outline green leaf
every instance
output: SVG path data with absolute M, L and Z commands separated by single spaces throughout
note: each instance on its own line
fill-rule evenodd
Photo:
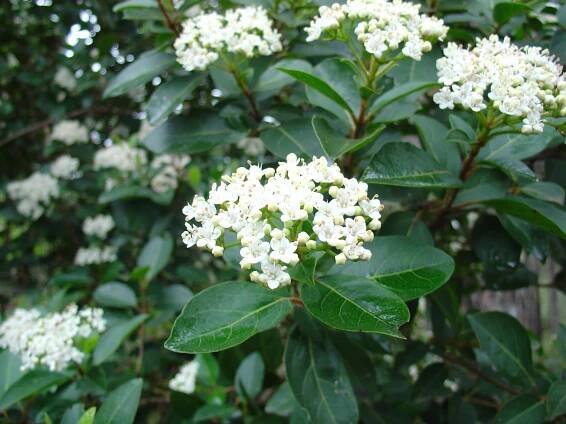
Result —
M 150 189 L 151 188 L 136 186 L 118 186 L 102 193 L 98 198 L 98 202 L 102 204 L 107 204 L 115 201 L 142 198 L 150 199 L 152 201 L 157 204 L 168 205 L 171 201 L 174 194 L 174 190 L 162 193 L 157 193 Z
M 214 422 L 220 420 L 228 420 L 235 415 L 239 411 L 231 405 L 217 405 L 211 404 L 209 405 L 205 405 L 201 407 L 197 410 L 192 418 L 192 422 L 197 423 L 204 422 L 209 423 Z
M 537 199 L 533 199 L 521 196 L 508 196 L 503 198 L 484 201 L 483 203 L 493 207 L 499 212 L 508 214 L 525 220 L 541 228 L 562 238 L 566 238 L 566 213 L 563 207 Z
M 478 258 L 487 266 L 502 269 L 513 268 L 518 265 L 521 251 L 521 246 L 516 243 L 507 233 L 497 218 L 489 215 L 482 215 L 476 222 L 472 231 L 471 238 L 471 245 L 472 249 Z
M 7 350 L 0 353 L 0 399 L 4 395 L 11 385 L 20 379 L 23 374 L 20 368 L 21 366 L 21 362 L 20 357 L 16 355 Z
M 493 18 L 500 26 L 508 22 L 514 16 L 527 14 L 531 9 L 528 5 L 519 3 L 509 2 L 503 2 L 495 5 L 493 9 Z
M 80 418 L 78 422 L 78 424 L 93 424 L 94 422 L 95 417 L 96 413 L 96 407 L 92 407 L 85 411 L 84 413 Z
M 152 131 L 142 142 L 148 149 L 157 154 L 166 153 L 179 153 L 192 154 L 201 153 L 209 150 L 216 146 L 224 144 L 235 143 L 241 140 L 244 136 L 244 134 L 229 128 L 224 120 L 217 113 L 202 111 L 194 111 L 188 116 L 180 116 L 172 117 Z
M 311 74 L 312 66 L 307 61 L 299 59 L 283 59 L 268 67 L 261 75 L 258 80 L 254 90 L 258 92 L 277 92 L 287 85 L 291 84 L 295 80 L 280 69 L 296 70 Z
M 486 146 L 482 148 L 478 156 L 478 160 L 483 161 L 488 161 L 496 159 L 511 159 L 522 160 L 531 157 L 544 150 L 557 134 L 555 129 L 549 126 L 545 126 L 544 131 L 538 134 L 525 134 L 517 133 L 497 135 L 490 139 Z
M 378 126 L 372 133 L 365 137 L 360 139 L 353 139 L 347 138 L 338 133 L 324 118 L 316 116 L 312 117 L 312 125 L 317 138 L 325 153 L 330 159 L 335 159 L 346 153 L 358 150 L 374 142 L 386 127 L 382 125 Z
M 302 407 L 308 414 L 311 422 L 315 424 L 340 423 L 349 424 L 358 422 L 358 409 L 356 399 L 344 365 L 336 349 L 330 342 L 328 338 L 318 341 L 305 337 L 296 329 L 291 332 L 288 338 L 284 361 L 288 381 L 295 398 Z
M 436 188 L 459 187 L 462 183 L 457 177 L 439 165 L 424 151 L 409 143 L 399 142 L 385 144 L 371 160 L 362 177 L 365 182 L 377 184 L 419 188 Z
M 406 301 L 420 297 L 432 292 L 447 282 L 454 270 L 454 262 L 452 258 L 442 251 L 431 246 L 419 243 L 412 238 L 401 236 L 376 237 L 367 247 L 372 253 L 371 261 L 347 264 L 333 267 L 333 273 L 363 276 L 373 278 Z
M 67 371 L 63 372 L 52 372 L 41 369 L 36 369 L 27 373 L 8 388 L 8 389 L 0 399 L 0 411 L 3 411 L 18 402 L 32 395 L 37 394 L 51 387 L 60 385 L 72 378 L 73 374 Z
M 258 333 L 274 327 L 291 311 L 292 307 L 285 290 L 271 290 L 249 282 L 229 282 L 215 285 L 198 293 L 187 304 L 175 322 L 169 338 L 165 343 L 166 348 L 175 352 L 190 353 L 213 352 L 223 350 L 237 345 Z
M 265 407 L 265 412 L 285 417 L 289 416 L 297 404 L 294 398 L 288 381 L 283 382 L 271 397 L 267 403 Z
M 524 163 L 522 161 L 510 158 L 495 158 L 497 159 L 486 160 L 479 162 L 493 166 L 499 169 L 515 182 L 521 184 L 530 182 L 536 180 L 536 176 L 532 170 Z
M 166 266 L 170 259 L 173 249 L 173 239 L 169 233 L 162 234 L 164 235 L 152 237 L 149 241 L 143 248 L 137 260 L 137 267 L 148 267 L 148 271 L 144 277 L 149 281 L 150 281 Z
M 380 123 L 384 124 L 388 123 L 392 123 L 407 119 L 415 115 L 421 108 L 420 103 L 406 99 L 390 104 L 379 111 L 373 118 L 373 123 Z
M 520 384 L 536 386 L 532 376 L 532 362 L 530 341 L 527 332 L 519 322 L 511 316 L 500 312 L 486 312 L 468 315 L 468 320 L 473 330 L 480 342 L 480 348 L 489 358 L 497 370 L 510 379 Z
M 123 283 L 117 282 L 112 282 L 101 285 L 94 291 L 94 298 L 96 302 L 103 306 L 122 308 L 133 308 L 137 306 L 137 297 L 134 291 L 130 287 Z
M 99 365 L 108 359 L 120 346 L 125 339 L 143 322 L 150 316 L 143 314 L 135 317 L 125 322 L 115 325 L 106 331 L 100 338 L 93 353 L 93 365 Z
M 208 353 L 201 353 L 196 355 L 194 360 L 199 364 L 198 372 L 197 375 L 198 381 L 207 386 L 214 386 L 217 384 L 220 373 L 220 367 L 218 362 L 212 354 Z
M 96 415 L 95 424 L 132 424 L 135 418 L 142 390 L 143 380 L 139 378 L 128 381 L 117 388 L 113 390 L 103 402 L 98 413 Z
M 566 414 L 566 380 L 562 380 L 558 381 L 555 381 L 551 386 L 548 392 L 546 405 L 549 419 L 552 420 L 562 415 Z
M 388 215 L 379 232 L 380 236 L 395 235 L 403 235 L 413 239 L 419 243 L 434 246 L 434 239 L 425 223 L 419 219 L 415 212 L 409 211 L 399 211 Z
M 342 275 L 335 275 L 318 279 L 314 285 L 301 285 L 300 289 L 301 297 L 308 311 L 315 317 L 324 323 L 339 330 L 381 333 L 397 337 L 402 337 L 397 328 L 409 320 L 409 312 L 404 302 L 395 294 L 379 285 L 375 281 L 362 277 Z
M 500 198 L 505 196 L 511 184 L 504 174 L 495 169 L 483 168 L 479 168 L 469 179 L 465 181 L 463 187 L 459 190 L 454 202 L 454 206 L 461 206 L 470 203 L 470 204 Z
M 147 113 L 148 121 L 151 125 L 154 125 L 170 115 L 179 104 L 189 97 L 194 89 L 204 80 L 203 75 L 199 74 L 193 74 L 188 76 L 176 78 L 159 86 L 153 93 L 149 99 L 145 108 Z
M 520 187 L 520 191 L 525 194 L 531 197 L 539 199 L 544 201 L 556 203 L 560 205 L 564 205 L 565 196 L 565 192 L 563 188 L 559 185 L 555 183 L 549 182 L 536 182 Z
M 149 81 L 172 66 L 176 60 L 174 55 L 167 53 L 156 51 L 151 51 L 141 55 L 138 59 L 123 69 L 118 75 L 113 78 L 107 86 L 103 94 L 104 98 L 119 96 Z
M 401 99 L 414 93 L 440 85 L 436 82 L 426 81 L 411 81 L 396 86 L 379 97 L 372 103 L 368 111 L 369 115 L 375 115 L 387 106 Z
M 313 129 L 312 123 L 309 117 L 304 119 L 299 119 L 283 123 L 279 126 L 270 128 L 262 132 L 260 137 L 267 150 L 278 157 L 284 159 L 289 153 L 304 154 L 310 157 L 315 156 L 319 157 L 325 154 Z
M 243 359 L 238 368 L 235 377 L 234 385 L 238 394 L 245 399 L 253 399 L 260 393 L 263 386 L 263 383 L 265 371 L 265 366 L 260 354 L 258 352 L 254 352 Z
M 353 116 L 353 112 L 351 108 L 344 98 L 328 83 L 318 77 L 306 72 L 290 69 L 280 68 L 281 71 L 286 73 L 292 77 L 306 85 L 330 100 L 346 111 Z
M 513 398 L 503 406 L 495 418 L 495 424 L 540 424 L 544 422 L 545 414 L 544 402 L 531 395 L 523 394 Z
M 418 131 L 420 139 L 424 149 L 429 153 L 436 162 L 455 174 L 459 173 L 460 167 L 460 155 L 457 146 L 446 141 L 448 130 L 442 123 L 430 117 L 421 115 L 417 115 L 411 118 Z

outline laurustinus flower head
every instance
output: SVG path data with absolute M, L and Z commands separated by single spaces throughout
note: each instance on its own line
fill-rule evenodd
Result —
M 186 231 L 181 235 L 187 247 L 195 246 L 206 249 L 217 255 L 223 254 L 227 245 L 239 247 L 241 269 L 250 270 L 250 279 L 274 289 L 292 282 L 287 268 L 297 265 L 308 252 L 316 249 L 335 255 L 338 265 L 350 260 L 369 260 L 372 254 L 363 244 L 373 239 L 373 231 L 379 227 L 382 205 L 377 197 L 369 198 L 366 184 L 355 179 L 345 178 L 337 165 L 322 157 L 306 162 L 291 153 L 277 168 L 263 168 L 254 165 L 236 170 L 233 174 L 223 176 L 220 184 L 213 185 L 207 199 L 198 195 L 182 209 L 186 220 Z
M 437 61 L 439 81 L 444 85 L 434 96 L 434 100 L 441 109 L 452 109 L 457 105 L 475 112 L 479 112 L 489 107 L 494 108 L 511 120 L 522 121 L 522 129 L 523 133 L 543 132 L 544 118 L 548 116 L 566 116 L 566 79 L 561 65 L 549 52 L 538 47 L 525 46 L 521 48 L 511 43 L 509 37 L 501 40 L 494 34 L 486 39 L 478 39 L 474 48 L 465 48 L 450 42 L 444 50 L 444 56 Z

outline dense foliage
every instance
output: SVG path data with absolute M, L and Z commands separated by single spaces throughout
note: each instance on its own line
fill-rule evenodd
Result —
M 82 423 L 291 423 L 470 422 L 525 423 L 564 422 L 566 414 L 566 326 L 542 338 L 507 312 L 489 310 L 470 300 L 479 293 L 508 292 L 541 285 L 540 266 L 551 263 L 557 269 L 541 288 L 565 292 L 566 238 L 565 188 L 566 80 L 562 70 L 566 48 L 566 6 L 553 1 L 453 0 L 351 0 L 337 4 L 321 0 L 223 0 L 29 1 L 9 0 L 0 5 L 0 238 L 0 422 Z

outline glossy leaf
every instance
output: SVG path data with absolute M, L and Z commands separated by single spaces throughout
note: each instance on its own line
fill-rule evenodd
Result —
M 551 182 L 542 181 L 538 182 L 534 182 L 521 187 L 520 188 L 521 193 L 525 194 L 531 197 L 549 202 L 552 202 L 560 205 L 564 205 L 565 196 L 565 192 L 563 188 L 559 185 Z
M 239 141 L 243 138 L 244 134 L 229 128 L 223 119 L 215 113 L 209 112 L 200 111 L 191 113 L 189 116 L 178 116 L 171 118 L 153 130 L 142 142 L 148 149 L 157 154 L 166 153 L 181 153 L 190 154 L 201 153 L 209 150 L 218 145 L 234 143 Z
M 175 56 L 171 54 L 157 51 L 151 51 L 142 55 L 135 61 L 126 67 L 116 76 L 112 79 L 106 88 L 103 95 L 105 98 L 118 96 L 124 94 L 133 89 L 149 81 L 154 77 L 165 71 L 175 63 Z
M 307 61 L 299 59 L 283 59 L 278 62 L 270 66 L 259 78 L 254 88 L 255 91 L 262 92 L 277 92 L 287 85 L 292 83 L 296 80 L 280 69 L 296 70 L 308 73 L 312 73 L 312 66 Z
M 137 306 L 137 297 L 134 291 L 130 287 L 123 283 L 117 282 L 109 282 L 111 283 L 106 283 L 98 287 L 94 292 L 94 298 L 96 302 L 103 306 L 122 308 L 132 308 Z
M 446 141 L 448 130 L 442 123 L 430 117 L 422 115 L 417 115 L 411 118 L 414 123 L 418 131 L 420 139 L 424 149 L 429 153 L 436 162 L 455 174 L 459 173 L 460 163 L 460 155 L 457 146 Z
M 337 350 L 327 338 L 321 341 L 316 341 L 301 334 L 296 328 L 288 338 L 285 356 L 285 367 L 288 381 L 295 398 L 308 415 L 312 424 L 325 424 L 329 423 L 344 424 L 350 424 L 358 421 L 358 406 L 346 370 Z
M 553 127 L 545 126 L 544 132 L 537 134 L 525 134 L 517 133 L 496 135 L 483 147 L 478 156 L 478 159 L 487 161 L 497 159 L 511 159 L 522 160 L 531 157 L 544 150 L 557 134 Z
M 283 382 L 271 397 L 267 403 L 264 410 L 268 413 L 286 417 L 290 415 L 297 404 L 294 398 L 288 381 Z
M 500 25 L 507 23 L 511 18 L 518 15 L 527 14 L 531 10 L 529 6 L 525 4 L 520 3 L 508 2 L 503 2 L 496 4 L 493 8 L 493 17 L 496 22 Z
M 138 378 L 128 381 L 112 391 L 103 402 L 95 418 L 95 424 L 132 424 L 135 418 L 139 403 L 143 384 L 143 380 Z
M 215 285 L 197 294 L 191 299 L 175 322 L 169 338 L 164 345 L 167 349 L 177 352 L 189 353 L 212 352 L 223 350 L 241 343 L 254 335 L 277 325 L 290 311 L 292 307 L 285 290 L 271 290 L 249 282 L 229 282 Z
M 387 144 L 373 157 L 363 175 L 361 179 L 368 183 L 397 186 L 421 188 L 438 188 L 457 187 L 461 185 L 461 181 L 450 172 L 439 165 L 424 151 L 409 143 L 395 142 Z
M 311 314 L 324 323 L 339 330 L 381 333 L 397 337 L 402 337 L 397 328 L 409 320 L 409 312 L 404 302 L 395 294 L 379 285 L 373 280 L 361 277 L 342 275 L 335 275 L 317 279 L 314 285 L 302 285 L 300 289 L 301 297 L 306 307 Z
M 310 157 L 315 156 L 323 156 L 324 152 L 320 144 L 312 125 L 311 119 L 306 118 L 286 122 L 276 127 L 270 128 L 262 132 L 260 136 L 267 150 L 283 160 L 289 153 L 304 154 Z
M 133 186 L 125 185 L 127 186 L 118 186 L 102 193 L 99 197 L 98 201 L 102 204 L 107 204 L 115 201 L 122 200 L 137 199 L 141 198 L 149 199 L 155 203 L 158 204 L 168 205 L 171 201 L 175 191 L 170 191 L 162 193 L 157 193 L 147 187 Z
M 532 376 L 532 361 L 530 340 L 526 331 L 517 320 L 509 315 L 499 312 L 486 312 L 468 315 L 468 321 L 479 340 L 481 349 L 489 358 L 497 370 L 512 380 L 525 385 L 536 385 Z
M 125 322 L 120 323 L 108 329 L 100 338 L 93 353 L 93 364 L 98 365 L 107 360 L 120 346 L 125 339 L 144 321 L 148 318 L 148 315 L 143 314 L 135 317 Z

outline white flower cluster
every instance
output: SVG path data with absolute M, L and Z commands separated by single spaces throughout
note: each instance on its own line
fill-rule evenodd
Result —
M 150 165 L 152 171 L 157 173 L 152 178 L 150 183 L 152 190 L 158 193 L 161 193 L 176 189 L 178 185 L 178 179 L 182 174 L 186 166 L 190 161 L 190 157 L 186 155 L 165 154 L 154 157 Z
M 77 82 L 72 72 L 67 68 L 62 66 L 58 68 L 58 69 L 55 75 L 54 80 L 55 84 L 62 88 L 63 88 L 69 91 L 73 91 L 77 86 Z
M 136 170 L 147 163 L 147 156 L 145 150 L 131 146 L 124 143 L 107 146 L 97 151 L 94 157 L 94 169 L 96 170 L 114 168 L 124 172 L 131 172 Z
M 108 215 L 104 215 L 100 214 L 92 217 L 87 217 L 83 223 L 82 227 L 84 234 L 88 236 L 92 236 L 96 237 L 100 239 L 106 239 L 108 233 L 114 228 L 115 224 L 112 216 Z
M 103 263 L 112 262 L 117 259 L 117 249 L 113 246 L 97 247 L 99 246 L 90 246 L 85 248 L 84 247 L 80 247 L 76 254 L 74 262 L 77 265 L 82 266 L 99 264 Z
M 261 7 L 249 6 L 226 11 L 223 16 L 215 12 L 203 13 L 191 18 L 184 22 L 182 32 L 174 44 L 178 61 L 187 71 L 203 70 L 218 59 L 223 52 L 242 54 L 249 57 L 260 55 L 269 55 L 282 50 L 281 35 L 275 28 L 265 9 Z
M 87 128 L 80 124 L 80 122 L 75 120 L 65 120 L 57 123 L 53 128 L 51 135 L 51 140 L 56 140 L 62 142 L 67 145 L 72 145 L 76 143 L 85 143 L 89 141 L 89 133 Z
M 55 177 L 63 179 L 71 179 L 75 177 L 79 168 L 79 160 L 69 155 L 62 155 L 53 162 L 50 167 L 50 173 Z
M 379 59 L 387 52 L 402 47 L 402 54 L 415 60 L 421 60 L 422 54 L 431 50 L 433 41 L 441 40 L 446 36 L 448 29 L 441 20 L 435 17 L 430 17 L 419 13 L 420 5 L 398 0 L 348 0 L 346 4 L 340 4 L 336 3 L 331 6 L 320 6 L 319 13 L 306 29 L 308 35 L 307 42 L 318 40 L 324 35 L 334 38 L 338 38 L 336 32 L 345 20 L 354 21 L 354 31 L 359 41 L 362 42 L 367 52 Z
M 16 309 L 10 318 L 0 324 L 0 347 L 5 348 L 21 357 L 22 363 L 21 369 L 25 371 L 40 366 L 45 366 L 52 371 L 60 371 L 66 368 L 72 363 L 82 363 L 85 354 L 76 345 L 77 341 L 88 338 L 96 334 L 105 331 L 106 325 L 102 309 L 86 307 L 80 310 L 76 305 L 70 305 L 62 312 L 48 314 L 44 316 L 36 309 Z
M 7 191 L 9 195 L 16 203 L 16 207 L 19 213 L 34 220 L 41 217 L 50 204 L 52 200 L 60 196 L 60 192 L 57 179 L 45 173 L 36 172 L 24 180 L 11 182 L 7 184 Z
M 191 394 L 194 393 L 196 386 L 196 380 L 198 373 L 199 367 L 199 363 L 194 360 L 187 363 L 182 366 L 177 374 L 170 380 L 169 384 L 169 388 L 173 390 L 187 394 Z
M 246 155 L 254 157 L 259 156 L 265 154 L 265 147 L 262 140 L 258 137 L 244 137 L 237 143 L 237 147 L 243 150 Z
M 367 185 L 354 179 L 345 178 L 336 164 L 329 164 L 325 158 L 314 158 L 309 164 L 291 154 L 275 169 L 251 165 L 247 168 L 240 168 L 231 176 L 223 176 L 220 185 L 213 185 L 207 200 L 201 196 L 195 196 L 192 202 L 183 208 L 186 221 L 186 231 L 181 235 L 187 247 L 196 246 L 210 250 L 215 256 L 221 256 L 226 245 L 223 234 L 228 231 L 235 232 L 241 248 L 240 253 L 241 257 L 240 266 L 244 269 L 254 269 L 250 276 L 252 280 L 264 284 L 273 289 L 290 283 L 290 275 L 286 272 L 287 266 L 297 264 L 302 254 L 310 250 L 330 251 L 335 254 L 336 263 L 342 264 L 349 260 L 368 260 L 372 253 L 363 247 L 363 243 L 371 241 L 374 236 L 373 231 L 379 229 L 382 206 L 378 198 L 368 198 Z
M 444 50 L 444 57 L 437 61 L 439 80 L 445 86 L 434 95 L 434 100 L 441 109 L 453 109 L 456 104 L 473 111 L 478 112 L 486 108 L 489 102 L 503 114 L 522 118 L 522 131 L 526 133 L 543 131 L 543 119 L 546 114 L 556 114 L 566 117 L 566 79 L 561 65 L 546 51 L 538 47 L 527 46 L 520 48 L 512 44 L 508 37 L 501 41 L 495 34 L 487 39 L 478 39 L 476 47 L 472 49 L 467 49 L 450 42 Z

